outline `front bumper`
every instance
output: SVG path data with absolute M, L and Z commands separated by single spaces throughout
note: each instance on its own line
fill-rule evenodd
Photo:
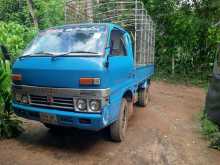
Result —
M 56 109 L 45 108 L 35 107 L 28 105 L 26 105 L 14 103 L 12 105 L 15 113 L 19 116 L 24 118 L 33 120 L 40 121 L 40 113 L 45 113 L 49 114 L 56 115 L 57 119 L 57 123 L 54 123 L 57 125 L 71 127 L 73 127 L 81 129 L 97 131 L 101 129 L 106 127 L 108 124 L 108 118 L 106 114 L 105 115 L 106 109 L 107 107 L 102 110 L 103 113 L 101 114 L 77 113 L 79 112 L 69 112 L 63 111 Z M 87 123 L 82 123 L 81 120 L 82 120 L 91 121 Z

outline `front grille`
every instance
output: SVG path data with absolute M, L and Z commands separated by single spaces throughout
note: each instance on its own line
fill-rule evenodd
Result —
M 39 96 L 37 95 L 30 95 L 30 104 L 36 106 L 41 106 L 55 108 L 65 109 L 72 110 L 74 109 L 73 98 L 56 97 Z

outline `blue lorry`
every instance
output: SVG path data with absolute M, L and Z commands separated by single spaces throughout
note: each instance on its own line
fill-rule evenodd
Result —
M 120 26 L 112 23 L 86 23 L 82 24 L 72 24 L 50 28 L 39 32 L 35 38 L 28 46 L 20 57 L 14 62 L 12 78 L 13 82 L 12 88 L 13 94 L 13 108 L 15 113 L 21 117 L 42 122 L 45 126 L 51 129 L 58 129 L 64 127 L 73 127 L 81 129 L 96 131 L 109 127 L 110 133 L 112 140 L 120 142 L 124 140 L 128 121 L 134 110 L 133 105 L 136 103 L 142 106 L 146 106 L 149 97 L 148 92 L 151 78 L 154 72 L 154 65 L 152 61 L 147 60 L 151 54 L 147 50 L 145 53 L 147 59 L 142 59 L 137 57 L 139 47 L 134 43 L 135 41 L 132 37 L 131 33 Z M 142 64 L 137 61 L 145 61 Z

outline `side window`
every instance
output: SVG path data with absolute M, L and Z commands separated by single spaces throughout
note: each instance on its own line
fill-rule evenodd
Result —
M 125 43 L 124 40 L 123 33 L 119 30 L 113 30 L 111 33 L 110 39 L 111 55 L 116 56 L 126 56 L 126 51 L 124 43 Z

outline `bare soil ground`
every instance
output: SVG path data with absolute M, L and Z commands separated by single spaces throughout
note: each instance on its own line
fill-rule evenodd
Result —
M 149 104 L 146 108 L 135 107 L 136 111 L 129 124 L 126 141 L 122 143 L 114 143 L 108 140 L 108 134 L 106 130 L 97 133 L 80 131 L 76 130 L 60 132 L 54 135 L 38 122 L 25 121 L 25 132 L 19 137 L 15 139 L 0 141 L 0 165 L 51 165 L 88 164 L 135 165 L 200 165 L 216 165 L 220 164 L 220 152 L 210 149 L 207 142 L 200 133 L 198 115 L 202 109 L 204 104 L 205 93 L 202 89 L 194 87 L 188 87 L 180 85 L 173 85 L 162 82 L 153 82 L 151 89 L 151 100 Z

